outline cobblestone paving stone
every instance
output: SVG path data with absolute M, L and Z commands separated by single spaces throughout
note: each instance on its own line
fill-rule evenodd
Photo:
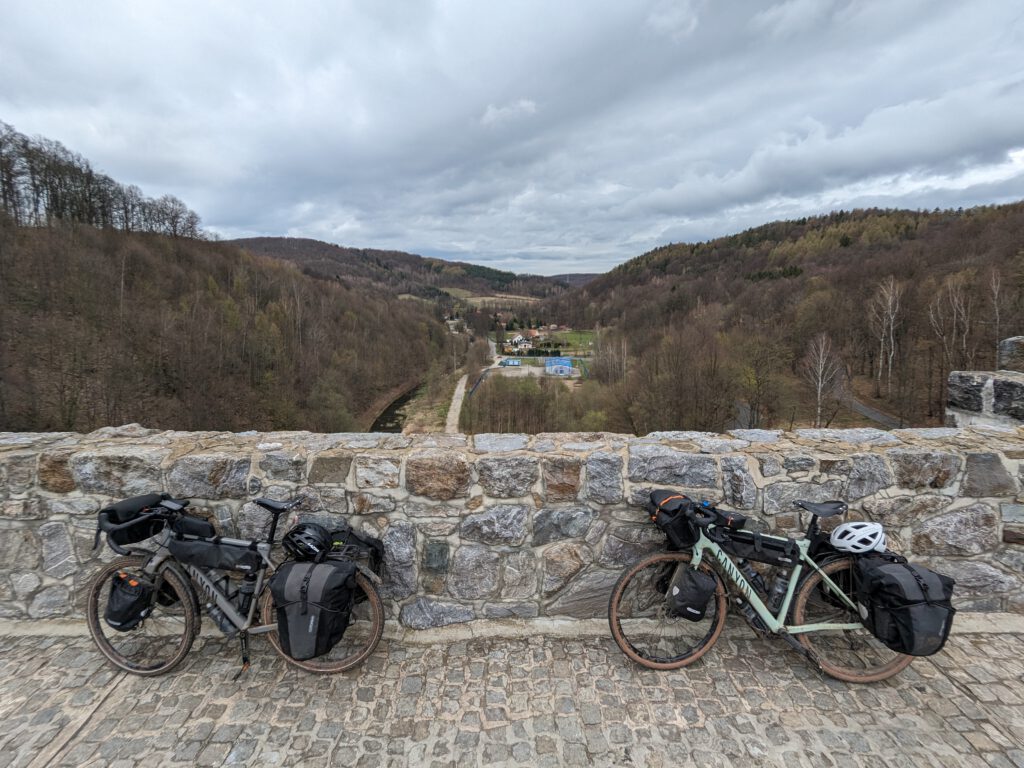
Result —
M 168 676 L 151 680 L 123 674 L 106 665 L 87 638 L 0 637 L 0 766 L 313 765 L 363 766 L 584 765 L 611 766 L 869 766 L 1024 766 L 1024 636 L 991 634 L 954 636 L 940 655 L 918 661 L 895 679 L 874 685 L 848 685 L 823 676 L 785 647 L 751 638 L 733 624 L 712 652 L 692 668 L 675 672 L 648 672 L 627 661 L 609 638 L 478 639 L 441 645 L 383 643 L 365 666 L 347 675 L 316 677 L 288 668 L 262 641 L 254 644 L 254 667 L 239 682 L 231 682 L 238 664 L 234 646 L 214 639 L 199 642 L 184 664 Z

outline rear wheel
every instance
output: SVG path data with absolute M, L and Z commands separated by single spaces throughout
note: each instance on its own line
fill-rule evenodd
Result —
M 272 594 L 269 588 L 264 591 L 261 607 L 262 624 L 276 627 L 265 635 L 277 652 L 291 664 L 309 672 L 325 674 L 344 672 L 362 663 L 375 649 L 382 635 L 384 623 L 383 605 L 375 586 L 360 571 L 355 574 L 356 592 L 350 621 L 341 639 L 328 653 L 312 659 L 297 661 L 284 652 L 276 629 L 277 617 Z
M 182 661 L 192 646 L 198 626 L 198 618 L 191 586 L 173 569 L 164 566 L 160 572 L 161 586 L 154 599 L 151 613 L 135 628 L 125 631 L 114 630 L 104 619 L 110 595 L 112 578 L 121 570 L 129 574 L 142 574 L 142 569 L 148 558 L 143 556 L 129 556 L 115 560 L 98 572 L 88 587 L 86 610 L 89 632 L 98 648 L 111 663 L 123 670 L 143 676 L 153 676 L 166 673 Z
M 827 630 L 796 634 L 797 641 L 814 653 L 822 670 L 832 677 L 848 682 L 861 683 L 875 682 L 889 678 L 906 668 L 914 658 L 890 650 L 861 625 L 858 613 L 838 597 L 832 588 L 823 581 L 821 574 L 815 571 L 811 573 L 798 589 L 794 603 L 792 621 L 795 626 L 823 623 L 857 623 L 857 629 Z M 843 558 L 824 565 L 821 570 L 855 603 L 854 558 Z
M 696 622 L 677 616 L 668 608 L 666 596 L 671 578 L 677 566 L 691 563 L 691 553 L 673 552 L 653 555 L 628 568 L 621 576 L 612 593 L 609 604 L 609 622 L 613 638 L 625 655 L 637 663 L 652 669 L 667 670 L 686 666 L 696 661 L 716 642 L 724 626 L 727 609 L 725 589 L 720 577 L 706 562 L 702 562 L 698 569 L 715 577 L 716 587 L 703 619 Z

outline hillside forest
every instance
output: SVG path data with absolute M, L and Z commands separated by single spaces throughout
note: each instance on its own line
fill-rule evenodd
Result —
M 825 425 L 852 396 L 887 413 L 902 425 L 935 425 L 944 422 L 945 382 L 950 370 L 993 369 L 998 339 L 1024 333 L 1024 204 L 940 211 L 860 210 L 767 225 L 705 243 L 666 245 L 625 263 L 575 291 L 543 304 L 544 320 L 600 330 L 590 374 L 572 409 L 556 409 L 560 420 L 579 427 L 645 434 L 651 430 L 790 426 L 799 400 L 807 423 Z
M 0 124 L 0 350 L 0 430 L 88 430 L 135 421 L 150 427 L 195 430 L 299 429 L 337 431 L 365 429 L 390 400 L 463 358 L 468 341 L 451 335 L 432 306 L 402 300 L 386 292 L 308 277 L 292 264 L 247 253 L 235 246 L 202 240 L 197 217 L 176 200 L 148 198 L 93 171 L 87 162 L 52 141 L 25 138 Z

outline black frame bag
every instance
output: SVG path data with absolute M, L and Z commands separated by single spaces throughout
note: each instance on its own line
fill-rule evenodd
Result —
M 709 574 L 692 568 L 688 563 L 682 563 L 676 567 L 665 594 L 666 606 L 670 614 L 695 622 L 703 619 L 716 588 L 716 579 Z
M 756 562 L 785 567 L 792 567 L 799 559 L 799 547 L 796 541 L 748 531 L 732 531 L 726 532 L 718 530 L 715 537 L 723 550 L 734 556 Z
M 863 623 L 877 639 L 893 651 L 914 656 L 929 656 L 941 650 L 949 636 L 955 611 L 951 604 L 954 579 L 908 562 L 902 556 L 887 553 L 859 557 L 856 562 L 857 576 L 857 601 Z
M 302 661 L 326 654 L 340 641 L 349 623 L 356 592 L 355 576 L 358 566 L 351 560 L 328 560 L 320 563 L 305 561 L 287 561 L 272 577 L 270 587 L 277 614 L 278 636 L 282 650 L 291 658 Z
M 146 578 L 123 571 L 117 571 L 111 579 L 108 601 L 104 614 L 104 620 L 113 629 L 124 632 L 134 629 L 152 612 L 153 602 L 154 584 Z
M 167 543 L 167 547 L 175 558 L 180 562 L 207 569 L 232 570 L 253 573 L 257 571 L 263 562 L 254 542 L 247 545 L 235 545 L 221 542 L 217 540 L 171 538 Z

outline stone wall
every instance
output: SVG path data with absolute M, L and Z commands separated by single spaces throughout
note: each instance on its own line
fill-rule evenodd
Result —
M 948 426 L 959 427 L 977 425 L 988 425 L 1018 427 L 1024 424 L 1024 349 L 1024 337 L 1011 337 L 999 343 L 997 366 L 1000 370 L 993 372 L 967 371 L 954 371 L 948 376 L 946 419 Z
M 193 510 L 212 519 L 224 535 L 257 536 L 267 523 L 266 512 L 247 500 L 260 494 L 278 499 L 302 497 L 297 517 L 327 522 L 340 516 L 383 539 L 386 549 L 385 596 L 390 615 L 409 627 L 423 628 L 486 617 L 604 617 L 611 588 L 625 565 L 665 542 L 641 507 L 652 487 L 671 487 L 745 511 L 764 530 L 793 531 L 804 525 L 791 500 L 844 498 L 851 504 L 850 516 L 884 522 L 894 548 L 957 578 L 959 608 L 1024 612 L 1024 506 L 1019 495 L 1024 464 L 1024 430 L 1010 427 L 881 431 L 872 429 L 775 431 L 737 430 L 726 435 L 686 432 L 656 433 L 643 438 L 609 434 L 434 435 L 160 432 L 131 425 L 87 434 L 0 433 L 0 618 L 80 616 L 82 589 L 99 562 L 113 557 L 109 550 L 91 553 L 96 511 L 112 500 L 160 489 L 193 500 Z

